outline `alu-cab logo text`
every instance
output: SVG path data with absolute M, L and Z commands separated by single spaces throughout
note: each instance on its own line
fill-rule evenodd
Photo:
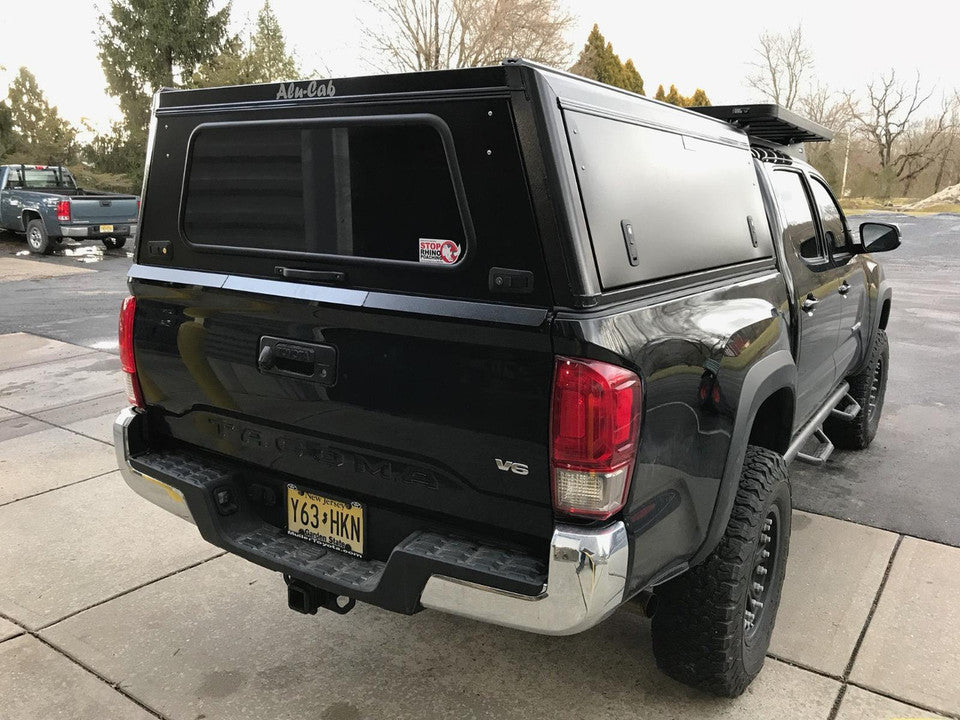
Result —
M 275 99 L 279 100 L 284 99 L 294 99 L 324 97 L 333 97 L 336 93 L 336 89 L 332 80 L 325 82 L 313 80 L 308 82 L 299 82 L 281 83 L 278 88 Z

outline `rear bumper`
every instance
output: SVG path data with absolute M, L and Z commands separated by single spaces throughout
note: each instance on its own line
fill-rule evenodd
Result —
M 135 223 L 131 224 L 129 223 L 117 224 L 113 223 L 114 231 L 106 232 L 101 232 L 99 224 L 67 226 L 60 225 L 60 233 L 62 237 L 83 238 L 127 237 L 132 237 L 136 235 L 138 225 Z
M 206 540 L 253 562 L 322 589 L 407 614 L 429 608 L 495 624 L 543 634 L 564 635 L 587 630 L 613 612 L 623 602 L 628 566 L 627 534 L 622 521 L 596 530 L 557 524 L 551 539 L 547 563 L 521 552 L 479 544 L 466 539 L 429 532 L 413 533 L 396 547 L 386 562 L 358 559 L 293 538 L 245 511 L 241 493 L 235 493 L 238 508 L 225 515 L 214 500 L 214 493 L 236 486 L 236 472 L 214 460 L 174 453 L 150 452 L 145 439 L 145 416 L 131 408 L 122 411 L 113 425 L 118 465 L 127 484 L 145 499 L 197 525 Z

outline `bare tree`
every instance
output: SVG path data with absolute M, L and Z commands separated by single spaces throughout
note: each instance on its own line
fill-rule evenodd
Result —
M 960 92 L 955 92 L 953 99 L 954 110 L 951 119 L 951 127 L 941 142 L 941 147 L 935 152 L 940 159 L 933 185 L 933 193 L 937 192 L 943 188 L 943 181 L 949 163 L 954 157 L 960 134 L 960 123 L 957 116 L 960 105 Z
M 378 13 L 381 21 L 380 27 L 366 26 L 364 31 L 377 55 L 372 64 L 382 70 L 418 71 L 494 64 L 507 57 L 518 56 L 555 66 L 567 66 L 572 48 L 564 39 L 564 33 L 573 21 L 556 0 L 367 0 Z
M 844 95 L 832 91 L 824 85 L 818 84 L 798 99 L 797 106 L 801 114 L 813 121 L 831 130 L 836 134 L 846 131 L 851 122 L 852 118 L 849 105 Z
M 936 161 L 937 155 L 934 151 L 943 136 L 957 127 L 957 99 L 942 98 L 939 110 L 922 122 L 919 114 L 936 90 L 922 90 L 919 71 L 912 85 L 898 80 L 894 69 L 888 75 L 884 75 L 867 86 L 866 107 L 862 107 L 850 92 L 846 94 L 846 99 L 856 130 L 870 142 L 879 161 L 881 187 L 888 195 L 895 180 L 903 183 L 907 192 L 913 180 Z
M 802 25 L 799 24 L 786 33 L 764 32 L 759 37 L 759 44 L 755 51 L 759 58 L 749 64 L 754 70 L 747 76 L 747 84 L 773 102 L 789 109 L 793 108 L 800 98 L 805 77 L 812 69 L 814 64 L 813 55 L 803 39 Z

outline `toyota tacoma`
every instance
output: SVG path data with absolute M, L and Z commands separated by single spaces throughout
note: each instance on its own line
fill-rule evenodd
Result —
M 302 613 L 349 612 L 358 601 L 409 615 L 427 608 L 532 632 L 561 635 L 585 631 L 630 601 L 652 613 L 653 652 L 663 672 L 718 695 L 739 695 L 760 670 L 770 641 L 786 569 L 791 520 L 790 461 L 824 464 L 834 446 L 864 450 L 878 431 L 888 371 L 887 325 L 892 292 L 874 255 L 900 244 L 896 226 L 865 222 L 852 231 L 824 178 L 803 160 L 802 143 L 830 140 L 830 131 L 771 104 L 684 110 L 521 60 L 485 68 L 157 93 L 154 103 L 139 237 L 120 319 L 120 349 L 131 402 L 114 424 L 122 475 L 137 493 L 194 524 L 207 541 L 284 576 L 288 606 Z

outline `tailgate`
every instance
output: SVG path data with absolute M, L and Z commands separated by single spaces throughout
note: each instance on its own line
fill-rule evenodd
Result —
M 146 188 L 132 291 L 136 295 L 135 352 L 147 406 L 157 435 L 269 470 L 279 481 L 366 506 L 370 553 L 383 556 L 412 531 L 430 528 L 546 549 L 553 527 L 548 466 L 549 406 L 553 367 L 548 311 L 553 299 L 507 88 L 487 98 L 397 99 L 385 103 L 340 101 L 351 88 L 344 82 L 332 103 L 275 104 L 276 87 L 261 89 L 269 104 L 198 108 L 196 98 L 221 97 L 221 93 L 162 93 Z
M 341 302 L 290 299 L 212 287 L 163 285 L 134 280 L 137 303 L 135 341 L 138 372 L 156 432 L 172 440 L 240 459 L 303 487 L 367 505 L 369 547 L 388 554 L 393 543 L 415 529 L 443 528 L 513 540 L 522 546 L 539 545 L 552 531 L 548 459 L 549 404 L 553 362 L 546 311 L 431 300 L 303 286 L 301 295 L 316 298 L 338 295 Z M 266 342 L 288 357 L 270 369 L 258 362 Z M 289 283 L 246 281 L 252 289 L 270 291 Z M 302 352 L 320 348 L 311 358 Z
M 76 223 L 91 223 L 95 224 L 112 223 L 128 223 L 136 221 L 138 210 L 136 197 L 130 196 L 79 196 L 70 198 L 71 210 L 71 222 Z

